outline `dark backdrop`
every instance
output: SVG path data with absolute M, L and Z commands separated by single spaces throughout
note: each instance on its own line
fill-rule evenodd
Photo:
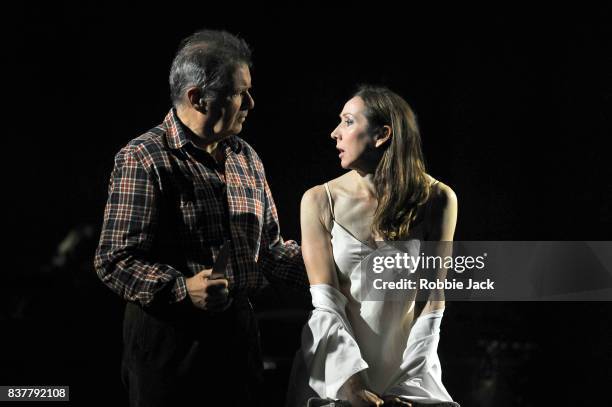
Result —
M 299 7 L 226 5 L 213 8 L 203 5 L 142 6 L 66 4 L 42 7 L 24 4 L 16 15 L 8 15 L 6 94 L 4 157 L 7 251 L 1 313 L 2 336 L 0 384 L 71 384 L 73 403 L 123 403 L 119 377 L 122 302 L 96 280 L 91 263 L 101 221 L 114 154 L 130 140 L 161 121 L 169 108 L 167 71 L 179 40 L 199 28 L 222 28 L 244 36 L 254 50 L 253 91 L 256 105 L 241 134 L 262 156 L 279 212 L 284 237 L 299 239 L 299 201 L 305 189 L 342 174 L 330 135 L 344 102 L 358 83 L 385 84 L 406 98 L 418 115 L 429 173 L 450 185 L 458 195 L 460 210 L 455 240 L 610 240 L 612 187 L 607 142 L 611 135 L 612 36 L 608 9 L 549 9 L 518 6 L 482 9 L 468 6 L 424 11 L 410 3 L 400 6 L 344 4 L 338 7 L 312 5 Z M 610 376 L 611 348 L 610 303 L 452 303 L 447 310 L 440 350 L 448 390 L 464 405 L 534 405 L 540 401 L 602 399 Z M 265 350 L 277 367 L 267 372 L 274 401 L 281 400 L 288 360 L 298 343 L 299 327 L 305 316 L 305 303 L 282 298 L 283 309 L 299 309 L 284 316 L 269 316 L 276 293 L 268 293 L 260 299 Z

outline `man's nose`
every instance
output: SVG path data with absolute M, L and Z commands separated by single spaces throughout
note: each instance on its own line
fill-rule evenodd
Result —
M 246 96 L 243 100 L 242 107 L 241 105 L 241 110 L 250 110 L 254 108 L 255 103 L 253 98 L 249 91 L 246 92 Z

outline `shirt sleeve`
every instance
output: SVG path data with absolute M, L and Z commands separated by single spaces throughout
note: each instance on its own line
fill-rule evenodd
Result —
M 391 380 L 392 385 L 386 390 L 384 394 L 395 395 L 415 401 L 425 403 L 440 403 L 453 401 L 442 382 L 442 374 L 440 361 L 437 352 L 440 336 L 440 326 L 443 315 L 443 309 L 439 309 L 417 318 L 411 330 L 399 369 Z
M 158 228 L 160 209 L 160 190 L 157 183 L 138 158 L 133 148 L 127 147 L 117 154 L 109 186 L 109 192 L 99 244 L 95 256 L 94 265 L 99 278 L 113 291 L 128 301 L 137 302 L 145 306 L 154 303 L 173 303 L 185 299 L 187 295 L 185 280 L 183 274 L 169 265 L 149 261 Z
M 323 284 L 310 286 L 312 301 L 314 308 L 307 323 L 303 328 L 301 354 L 309 379 L 308 385 L 321 397 L 335 399 L 339 397 L 338 393 L 343 384 L 354 375 L 368 368 L 368 364 L 362 357 L 360 350 L 345 312 L 347 300 L 341 292 L 331 286 Z
M 265 184 L 265 205 L 264 222 L 262 235 L 261 247 L 257 265 L 271 283 L 280 283 L 290 288 L 306 290 L 309 285 L 300 247 L 296 242 L 292 240 L 284 241 L 280 234 L 280 230 L 277 212 L 270 188 L 266 179 Z

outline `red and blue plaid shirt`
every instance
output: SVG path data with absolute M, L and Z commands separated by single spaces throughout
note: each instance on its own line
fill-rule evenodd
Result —
M 183 300 L 187 295 L 185 279 L 213 265 L 224 242 L 229 239 L 231 243 L 230 258 L 226 271 L 231 292 L 248 294 L 264 286 L 266 279 L 298 288 L 309 286 L 299 246 L 293 241 L 283 241 L 280 235 L 277 211 L 265 175 L 264 168 L 256 152 L 243 140 L 235 136 L 222 141 L 218 147 L 225 152 L 225 181 L 211 156 L 193 145 L 187 137 L 187 131 L 172 108 L 162 124 L 133 140 L 116 155 L 109 186 L 109 193 L 99 245 L 95 257 L 95 268 L 103 282 L 126 300 L 148 305 L 154 302 L 171 303 Z

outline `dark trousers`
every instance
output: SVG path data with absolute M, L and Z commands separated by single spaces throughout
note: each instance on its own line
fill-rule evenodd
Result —
M 258 406 L 263 371 L 257 323 L 248 299 L 235 299 L 230 309 L 222 313 L 211 315 L 194 307 L 189 300 L 161 309 L 148 309 L 129 302 L 126 307 L 123 332 L 124 346 L 122 365 L 122 380 L 128 392 L 131 407 L 146 407 L 191 405 L 206 406 Z

